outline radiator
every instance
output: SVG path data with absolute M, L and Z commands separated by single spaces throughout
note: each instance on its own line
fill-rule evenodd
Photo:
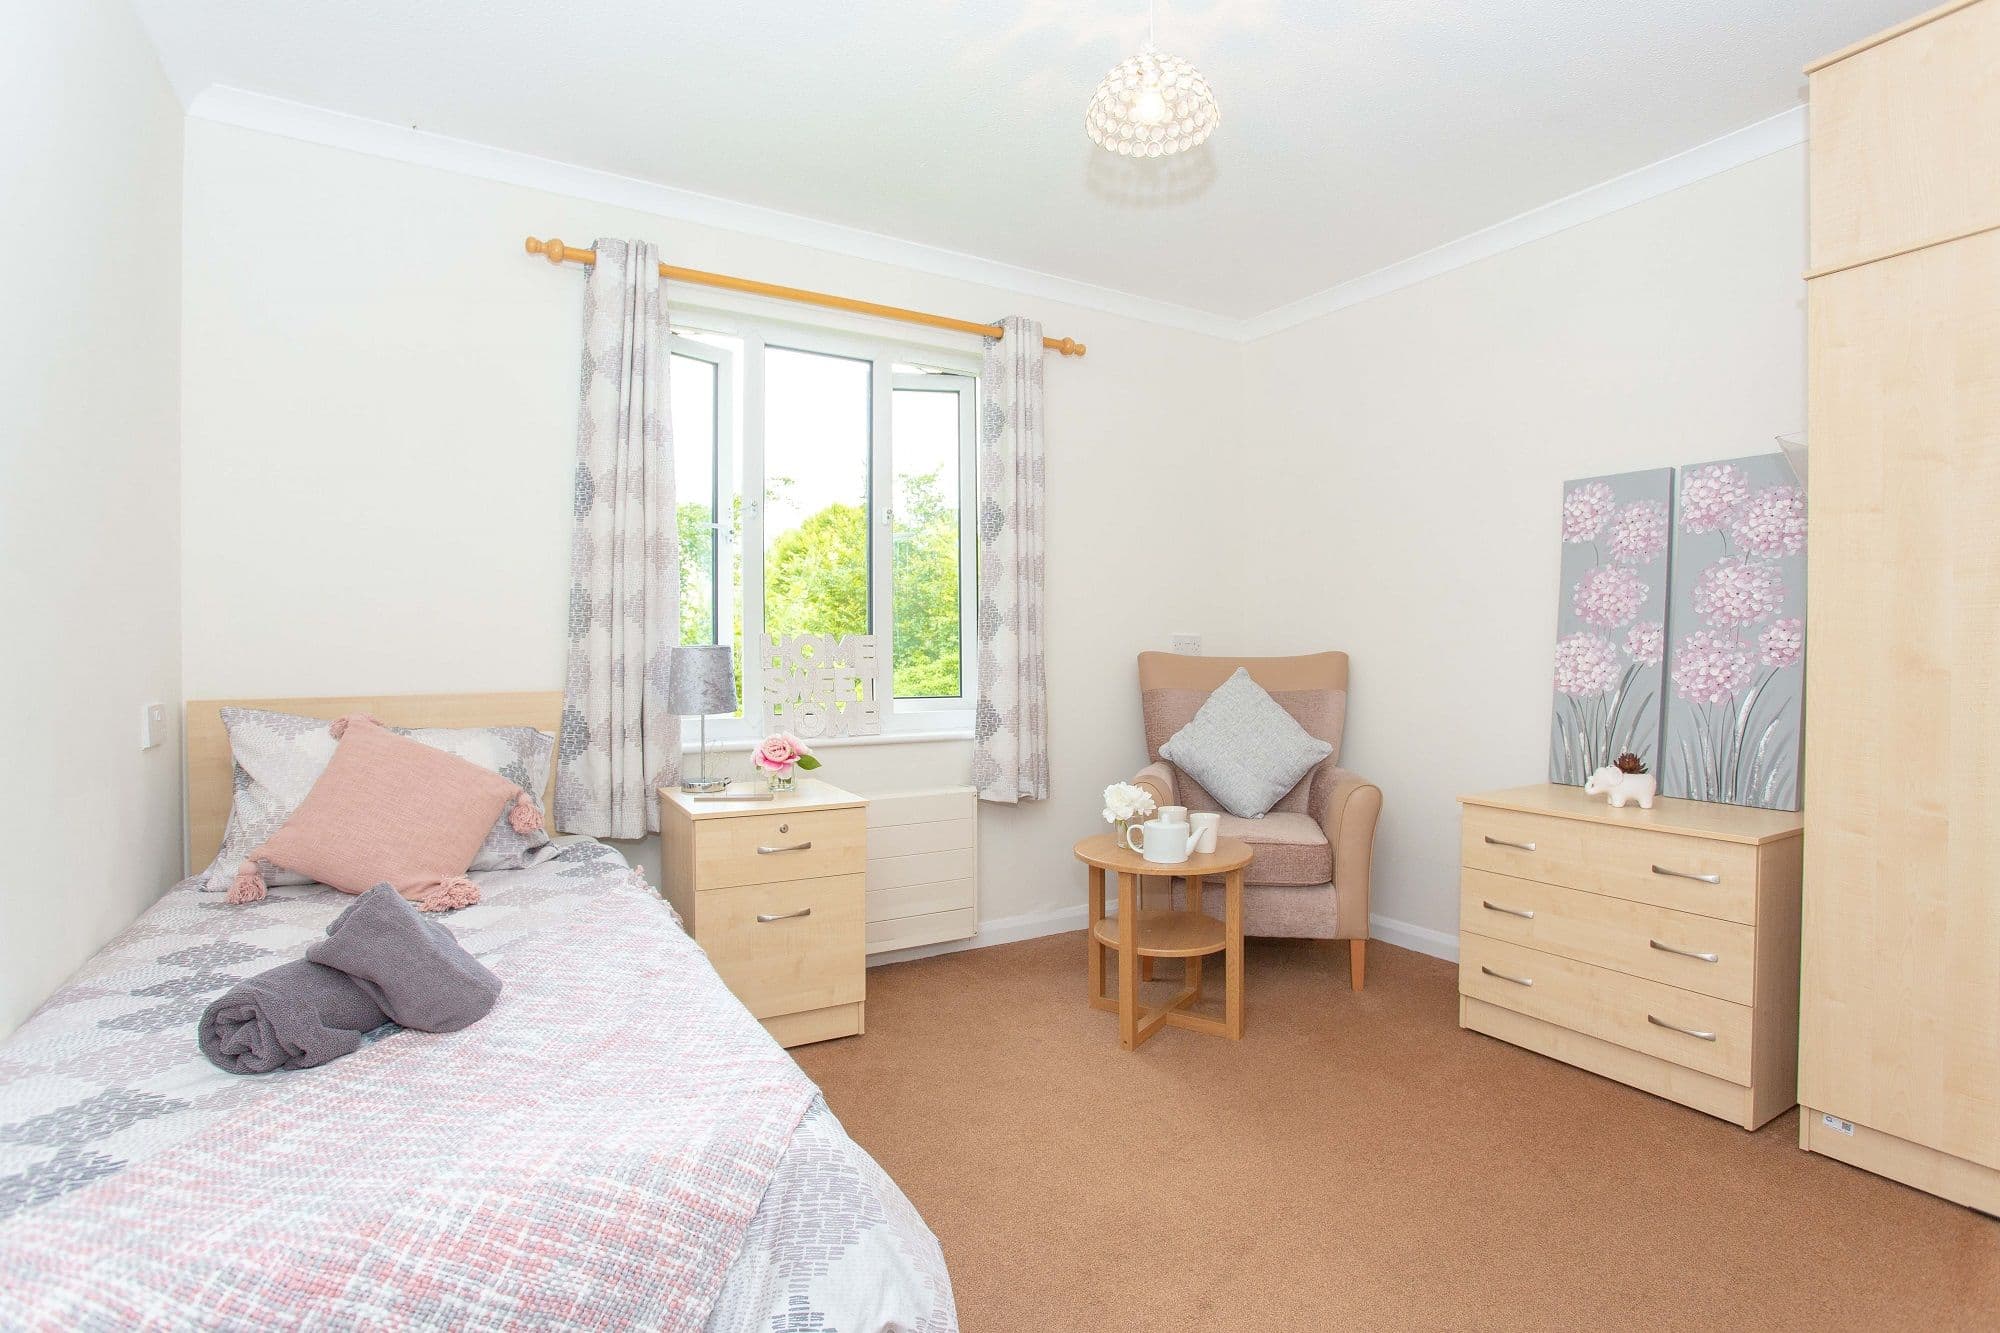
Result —
M 971 937 L 977 928 L 976 792 L 969 786 L 871 796 L 867 803 L 866 950 L 872 954 Z

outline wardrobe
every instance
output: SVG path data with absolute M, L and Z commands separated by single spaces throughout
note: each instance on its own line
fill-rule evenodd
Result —
M 1809 453 L 1809 586 L 1800 1068 L 1801 1146 L 1991 1213 L 2000 1214 L 2000 0 L 1957 0 L 1810 68 Z

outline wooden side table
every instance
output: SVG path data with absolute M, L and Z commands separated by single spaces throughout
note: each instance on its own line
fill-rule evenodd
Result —
M 1241 840 L 1220 838 L 1214 853 L 1195 853 L 1178 866 L 1149 862 L 1107 833 L 1084 839 L 1075 845 L 1074 854 L 1089 867 L 1088 999 L 1093 1007 L 1120 1014 L 1120 1047 L 1133 1051 L 1166 1024 L 1239 1040 L 1242 1034 L 1243 939 L 1242 914 L 1243 871 L 1253 857 L 1251 847 Z M 1137 999 L 1141 958 L 1185 958 L 1187 967 L 1186 988 L 1162 1006 L 1141 1010 Z M 1202 995 L 1204 957 L 1217 953 L 1225 954 L 1225 1017 L 1221 1021 L 1187 1011 Z M 1188 881 L 1188 910 L 1150 909 L 1140 906 L 1140 887 L 1143 877 L 1182 877 Z M 1225 920 L 1217 921 L 1200 910 L 1202 882 L 1215 875 L 1225 877 Z M 1105 996 L 1106 950 L 1118 951 L 1117 997 Z M 1118 876 L 1116 920 L 1105 917 L 1106 873 Z
M 715 798 L 700 799 L 670 787 L 660 789 L 662 890 L 728 987 L 781 1044 L 789 1047 L 865 1031 L 865 930 L 866 800 L 817 779 L 804 779 L 796 792 L 764 800 L 731 800 L 728 795 L 756 796 L 756 788 L 741 783 Z

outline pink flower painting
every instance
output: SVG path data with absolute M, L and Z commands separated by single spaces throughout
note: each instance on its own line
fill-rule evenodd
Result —
M 1656 621 L 1646 621 L 1634 625 L 1628 632 L 1625 642 L 1625 651 L 1637 662 L 1644 664 L 1658 664 L 1662 659 L 1664 648 L 1664 625 Z
M 1613 559 L 1624 565 L 1649 564 L 1666 553 L 1669 537 L 1668 506 L 1664 501 L 1634 501 L 1620 509 L 1612 522 L 1608 545 Z
M 1734 517 L 1730 531 L 1737 550 L 1749 555 L 1771 560 L 1803 552 L 1806 537 L 1805 498 L 1802 490 L 1797 486 L 1782 485 L 1765 488 L 1752 495 Z
M 1586 573 L 1573 590 L 1572 609 L 1580 621 L 1599 628 L 1616 629 L 1629 624 L 1637 617 L 1650 589 L 1629 570 L 1619 565 L 1600 565 Z
M 1682 532 L 1699 535 L 1723 530 L 1749 496 L 1749 480 L 1740 469 L 1730 463 L 1718 463 L 1684 470 L 1679 499 L 1680 524 Z
M 1756 665 L 1748 650 L 1732 635 L 1720 631 L 1704 629 L 1685 636 L 1675 650 L 1671 676 L 1677 695 L 1694 703 L 1725 704 L 1732 702 L 1735 694 L 1751 683 L 1755 676 Z
M 1803 655 L 1804 637 L 1804 623 L 1802 619 L 1788 617 L 1776 621 L 1761 631 L 1758 637 L 1758 644 L 1762 661 L 1771 668 L 1784 669 L 1796 665 Z
M 1755 624 L 1772 616 L 1784 603 L 1786 590 L 1775 567 L 1734 557 L 1726 557 L 1704 568 L 1697 578 L 1691 596 L 1691 603 L 1695 612 L 1710 626 L 1737 627 Z
M 1673 562 L 1673 646 L 1668 667 L 1673 694 L 1668 706 L 1661 791 L 1669 796 L 1780 808 L 1797 808 L 1801 699 L 1798 666 L 1805 652 L 1802 585 L 1807 531 L 1806 496 L 1779 455 L 1692 466 L 1681 471 Z
M 1568 482 L 1562 496 L 1561 600 L 1552 681 L 1554 689 L 1549 774 L 1553 781 L 1580 785 L 1591 771 L 1632 750 L 1650 764 L 1657 759 L 1664 681 L 1663 652 L 1668 550 L 1671 539 L 1672 470 L 1656 470 Z
M 1558 641 L 1555 659 L 1554 684 L 1557 691 L 1572 698 L 1603 694 L 1615 687 L 1623 663 L 1617 649 L 1608 639 L 1596 634 L 1576 633 Z
M 1566 491 L 1562 511 L 1562 538 L 1565 543 L 1581 543 L 1595 541 L 1611 514 L 1616 501 L 1614 490 L 1605 482 L 1591 481 Z

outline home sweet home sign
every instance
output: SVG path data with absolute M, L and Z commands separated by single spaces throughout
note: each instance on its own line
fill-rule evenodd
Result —
M 878 658 L 875 636 L 809 634 L 772 636 L 762 635 L 762 671 L 764 710 L 767 729 L 788 731 L 803 739 L 880 734 L 881 720 L 877 694 Z

